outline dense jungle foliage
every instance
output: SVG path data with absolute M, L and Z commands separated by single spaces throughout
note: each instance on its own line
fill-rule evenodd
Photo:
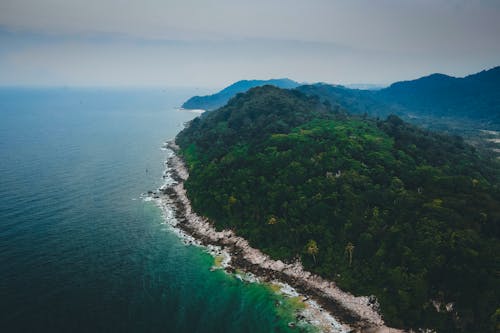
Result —
M 319 98 L 265 85 L 237 95 L 225 106 L 191 122 L 176 138 L 191 173 L 186 185 L 194 210 L 212 219 L 218 229 L 230 228 L 273 257 L 288 260 L 300 257 L 306 268 L 336 282 L 343 288 L 357 294 L 376 295 L 387 324 L 400 327 L 433 328 L 441 332 L 494 332 L 500 320 L 499 242 L 500 200 L 498 164 L 482 157 L 460 138 L 421 130 L 392 115 L 383 121 L 351 115 Z

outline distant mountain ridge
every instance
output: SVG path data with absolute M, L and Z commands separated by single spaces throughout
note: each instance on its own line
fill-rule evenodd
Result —
M 225 105 L 229 100 L 237 94 L 258 86 L 271 85 L 285 89 L 296 89 L 308 95 L 315 95 L 335 106 L 336 105 L 356 114 L 366 114 L 377 117 L 385 117 L 391 114 L 395 114 L 410 122 L 440 129 L 450 129 L 450 122 L 455 121 L 474 123 L 476 128 L 483 128 L 500 130 L 500 65 L 462 78 L 436 73 L 413 80 L 395 82 L 389 86 L 378 90 L 361 85 L 346 86 L 334 85 L 323 83 L 304 85 L 289 79 L 253 80 L 243 80 L 235 83 L 214 94 L 206 96 L 193 96 L 181 106 L 187 109 L 196 109 L 213 110 Z M 451 126 L 460 127 L 460 123 Z
M 387 102 L 397 103 L 405 108 L 441 116 L 460 116 L 478 118 L 488 118 L 493 117 L 498 119 L 500 116 L 500 66 L 495 68 L 467 76 L 463 78 L 457 78 L 441 74 L 433 74 L 416 80 L 400 82 L 395 83 L 389 87 L 378 92 L 378 97 Z
M 235 83 L 214 94 L 205 96 L 195 96 L 191 98 L 182 105 L 182 108 L 189 109 L 194 109 L 213 110 L 225 105 L 228 101 L 238 93 L 245 92 L 252 88 L 266 85 L 270 85 L 285 89 L 292 89 L 301 85 L 299 83 L 287 78 L 283 78 L 281 79 L 259 80 L 242 80 Z
M 315 95 L 333 104 L 345 108 L 354 113 L 365 113 L 375 116 L 384 117 L 390 114 L 396 114 L 407 119 L 423 117 L 430 117 L 435 120 L 446 117 L 450 118 L 467 119 L 500 126 L 500 66 L 461 78 L 436 73 L 414 80 L 397 82 L 384 89 L 376 90 L 364 90 L 350 89 L 345 87 L 323 84 L 307 85 L 299 87 L 298 90 L 309 95 Z
M 406 121 L 425 128 L 462 136 L 477 148 L 483 148 L 500 158 L 500 144 L 496 140 L 497 136 L 484 133 L 500 132 L 500 65 L 493 68 L 463 77 L 457 77 L 436 73 L 413 80 L 399 81 L 378 90 L 376 86 L 361 84 L 346 86 L 324 83 L 302 85 L 289 79 L 257 80 L 241 80 L 212 95 L 192 97 L 181 106 L 187 109 L 195 109 L 214 110 L 225 105 L 239 93 L 247 92 L 251 88 L 266 85 L 271 85 L 285 89 L 295 89 L 309 96 L 314 96 L 324 103 L 330 104 L 334 109 L 346 110 L 350 113 L 382 118 L 394 114 Z

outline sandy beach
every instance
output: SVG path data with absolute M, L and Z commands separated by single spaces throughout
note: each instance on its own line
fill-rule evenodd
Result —
M 208 251 L 218 259 L 218 266 L 233 274 L 236 270 L 245 272 L 256 281 L 270 283 L 279 287 L 280 293 L 292 297 L 300 297 L 305 304 L 305 308 L 297 316 L 316 327 L 325 332 L 403 332 L 400 330 L 387 327 L 378 311 L 378 305 L 374 297 L 361 296 L 357 297 L 338 288 L 334 282 L 326 280 L 305 270 L 300 262 L 286 263 L 279 260 L 274 260 L 257 249 L 251 247 L 247 241 L 230 230 L 216 231 L 212 224 L 205 218 L 198 215 L 193 211 L 184 186 L 184 182 L 190 176 L 183 161 L 177 154 L 179 147 L 172 141 L 167 143 L 165 147 L 169 153 L 164 176 L 165 184 L 156 192 L 150 192 L 149 196 L 161 207 L 165 214 L 174 214 L 176 219 L 171 219 L 174 228 L 187 244 L 196 244 L 206 247 Z

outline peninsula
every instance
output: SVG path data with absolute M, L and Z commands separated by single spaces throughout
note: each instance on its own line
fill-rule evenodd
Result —
M 483 156 L 459 137 L 424 131 L 391 115 L 384 121 L 350 115 L 343 109 L 297 91 L 264 86 L 236 96 L 225 106 L 201 118 L 196 118 L 177 136 L 178 154 L 186 162 L 189 175 L 180 177 L 187 192 L 185 199 L 176 200 L 205 219 L 206 226 L 195 231 L 189 222 L 186 227 L 195 236 L 219 242 L 242 254 L 238 264 L 252 271 L 255 264 L 262 270 L 270 269 L 280 278 L 317 296 L 344 323 L 358 328 L 391 326 L 406 329 L 428 328 L 443 332 L 476 330 L 485 332 L 494 330 L 500 286 L 494 267 L 498 264 L 500 203 L 498 162 Z M 324 302 L 326 290 L 338 286 L 356 295 L 375 295 L 353 301 L 358 308 L 329 295 L 330 303 Z M 247 247 L 260 249 L 274 264 L 245 252 Z M 292 272 L 299 272 L 303 282 L 294 282 Z M 218 231 L 212 239 L 208 226 L 212 226 Z M 177 198 L 184 198 L 181 190 L 176 189 Z M 380 304 L 380 315 L 376 310 L 373 304 Z M 326 288 L 314 289 L 315 283 Z

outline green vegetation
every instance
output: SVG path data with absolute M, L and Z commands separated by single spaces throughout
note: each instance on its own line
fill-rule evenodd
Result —
M 357 294 L 376 295 L 387 323 L 394 326 L 435 328 L 440 332 L 493 332 L 498 322 L 500 288 L 499 273 L 500 200 L 498 164 L 481 156 L 460 138 L 421 130 L 392 115 L 382 121 L 346 115 L 338 106 L 332 109 L 331 104 L 299 92 L 264 86 L 236 96 L 225 106 L 194 121 L 176 137 L 191 172 L 186 187 L 195 210 L 211 219 L 219 229 L 230 228 L 273 257 L 290 261 L 299 255 L 306 268 L 327 278 L 335 280 L 340 286 Z
M 365 114 L 375 117 L 385 118 L 391 114 L 397 115 L 406 121 L 416 125 L 435 130 L 444 131 L 462 136 L 470 143 L 492 156 L 500 157 L 500 150 L 490 142 L 482 138 L 482 129 L 500 131 L 500 67 L 494 68 L 461 78 L 452 77 L 441 74 L 435 74 L 410 81 L 397 82 L 384 89 L 376 90 L 365 90 L 349 89 L 345 87 L 322 84 L 300 86 L 296 89 L 306 94 L 318 96 L 334 105 L 344 108 L 355 114 Z

